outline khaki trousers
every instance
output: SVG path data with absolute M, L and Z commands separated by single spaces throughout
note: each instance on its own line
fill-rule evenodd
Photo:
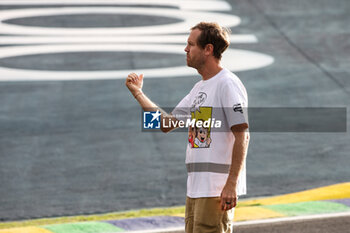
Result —
M 234 209 L 226 211 L 221 210 L 220 201 L 220 197 L 200 198 L 191 198 L 187 197 L 186 200 L 185 223 L 185 229 L 186 233 L 233 233 L 233 227 Z

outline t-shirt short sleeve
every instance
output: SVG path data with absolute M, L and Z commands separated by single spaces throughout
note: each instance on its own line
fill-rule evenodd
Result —
M 189 119 L 190 113 L 190 93 L 183 98 L 173 110 L 171 113 L 176 119 L 186 121 L 188 117 Z
M 222 88 L 221 99 L 221 103 L 224 109 L 224 113 L 229 127 L 236 125 L 245 123 L 249 124 L 248 121 L 248 102 L 247 95 L 246 91 L 244 87 L 241 83 L 237 83 L 233 80 L 227 79 Z

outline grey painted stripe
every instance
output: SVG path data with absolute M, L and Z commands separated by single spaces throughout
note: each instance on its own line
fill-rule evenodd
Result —
M 189 173 L 192 172 L 206 172 L 223 173 L 227 174 L 229 173 L 230 165 L 225 164 L 207 163 L 188 163 L 187 165 L 186 163 L 187 170 Z

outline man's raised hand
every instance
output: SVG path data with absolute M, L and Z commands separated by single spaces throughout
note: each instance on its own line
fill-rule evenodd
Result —
M 126 83 L 125 83 L 128 88 L 135 98 L 137 94 L 138 96 L 138 93 L 142 93 L 143 79 L 143 74 L 138 75 L 134 73 L 130 73 L 126 79 Z

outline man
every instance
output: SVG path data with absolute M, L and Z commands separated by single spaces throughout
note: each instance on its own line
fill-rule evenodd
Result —
M 187 65 L 196 69 L 203 79 L 196 83 L 188 95 L 183 98 L 171 114 L 167 114 L 155 104 L 142 92 L 143 76 L 132 73 L 126 78 L 126 85 L 144 110 L 160 110 L 166 120 L 178 121 L 176 115 L 188 114 L 195 119 L 210 120 L 211 116 L 222 116 L 223 124 L 219 132 L 209 128 L 206 135 L 208 143 L 207 147 L 198 147 L 193 141 L 193 134 L 189 134 L 189 141 L 186 153 L 186 165 L 188 172 L 186 208 L 185 219 L 186 224 L 185 228 L 187 233 L 224 232 L 232 232 L 233 212 L 237 202 L 237 196 L 246 194 L 245 173 L 245 160 L 249 142 L 248 123 L 245 110 L 248 104 L 247 95 L 245 88 L 239 79 L 229 71 L 221 66 L 220 61 L 223 53 L 229 45 L 228 34 L 227 30 L 214 23 L 201 22 L 192 28 L 185 49 L 187 56 Z M 168 132 L 174 128 L 162 128 L 162 132 Z

